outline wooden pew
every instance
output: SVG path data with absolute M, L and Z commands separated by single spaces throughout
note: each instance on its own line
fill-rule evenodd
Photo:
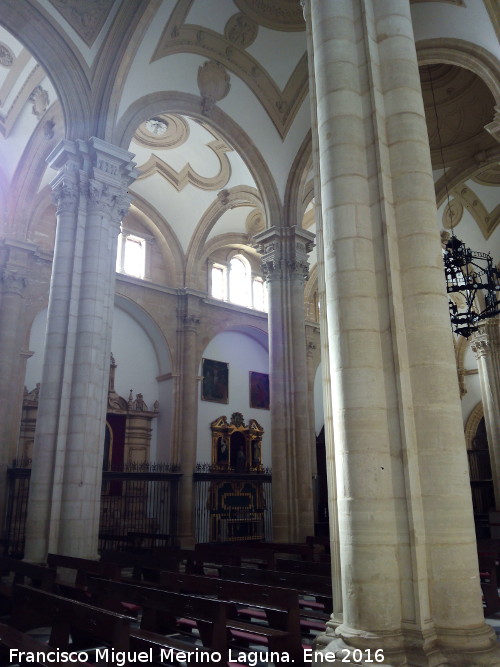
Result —
M 305 574 L 267 570 L 258 570 L 251 568 L 239 568 L 231 566 L 222 566 L 221 571 L 221 577 L 225 579 L 231 579 L 236 581 L 249 582 L 295 589 L 301 596 L 300 604 L 325 611 L 331 613 L 333 609 L 331 578 Z M 315 602 L 306 600 L 303 596 L 311 596 L 315 598 Z
M 158 547 L 153 549 L 151 554 L 110 551 L 102 552 L 101 557 L 101 562 L 113 563 L 132 570 L 132 579 L 137 580 L 145 579 L 152 580 L 158 580 L 160 570 L 169 570 L 177 572 L 184 571 L 191 573 L 196 571 L 196 566 L 193 550 L 174 548 L 166 548 Z
M 299 642 L 301 633 L 313 630 L 324 631 L 329 615 L 300 608 L 298 592 L 292 589 L 231 580 L 197 575 L 190 575 L 161 571 L 159 585 L 173 591 L 209 596 L 234 603 L 237 615 L 249 618 L 265 619 L 271 627 L 288 630 Z
M 60 583 L 74 584 L 78 587 L 84 588 L 87 583 L 88 576 L 91 575 L 118 580 L 122 579 L 122 572 L 123 566 L 117 563 L 112 563 L 57 554 L 48 553 L 47 562 L 48 567 L 57 570 L 57 575 L 56 580 Z M 66 573 L 62 574 L 60 570 L 72 570 L 74 573 L 74 581 L 68 578 Z
M 14 584 L 28 584 L 35 588 L 40 588 L 43 590 L 52 591 L 56 576 L 56 571 L 47 567 L 26 562 L 6 556 L 0 556 L 0 570 L 2 578 L 0 585 L 0 613 L 5 614 L 10 612 Z
M 168 590 L 92 578 L 89 582 L 89 590 L 95 603 L 109 608 L 118 601 L 126 600 L 142 607 L 141 629 L 164 634 L 179 632 L 183 629 L 192 629 L 194 620 L 204 646 L 209 647 L 224 654 L 229 648 L 227 636 L 229 629 L 235 649 L 238 642 L 253 643 L 268 647 L 270 651 L 286 652 L 297 661 L 304 657 L 299 637 L 294 636 L 290 631 L 245 622 L 232 615 L 234 605 L 228 602 L 198 595 L 191 595 L 173 592 Z M 137 646 L 146 645 L 135 632 L 134 639 Z
M 22 659 L 19 664 L 23 665 L 27 664 L 43 667 L 53 667 L 54 663 L 54 647 L 48 645 L 11 626 L 0 622 L 0 664 L 12 664 L 10 650 L 17 651 L 16 657 L 20 657 L 21 652 L 30 654 L 30 662 L 27 663 Z M 81 662 L 77 663 L 86 667 L 94 667 L 91 663 L 87 661 Z M 31 661 L 31 655 L 36 656 L 37 662 Z
M 496 556 L 490 555 L 479 555 L 479 564 L 480 580 L 483 597 L 483 604 L 485 616 L 493 614 L 500 610 L 500 599 L 498 589 L 497 568 L 498 564 Z
M 104 644 L 118 651 L 129 651 L 130 626 L 131 618 L 41 590 L 17 584 L 14 588 L 12 613 L 10 623 L 13 627 L 24 632 L 39 627 L 51 627 L 49 645 L 67 651 L 71 637 L 73 650 L 85 649 Z
M 275 571 L 291 572 L 321 576 L 331 577 L 331 566 L 330 562 L 315 562 L 291 559 L 275 558 Z

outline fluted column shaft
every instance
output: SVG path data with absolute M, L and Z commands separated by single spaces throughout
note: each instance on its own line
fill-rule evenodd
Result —
M 270 395 L 273 481 L 273 536 L 276 541 L 304 541 L 307 535 L 313 534 L 314 526 L 311 467 L 311 434 L 307 412 L 308 398 L 304 297 L 304 281 L 308 274 L 307 254 L 312 246 L 313 234 L 293 227 L 281 228 L 273 227 L 253 237 L 261 249 L 263 273 L 267 280 L 269 300 L 269 329 Z
M 458 393 L 450 390 L 457 383 L 441 256 L 428 139 L 408 0 L 328 0 L 310 4 L 317 100 L 325 276 L 333 411 L 343 592 L 343 624 L 336 629 L 336 635 L 352 645 L 384 649 L 388 665 L 438 665 L 450 657 L 454 665 L 495 664 L 493 637 L 483 621 L 470 493 L 467 486 L 467 467 Z
M 102 466 L 109 367 L 115 274 L 116 246 L 120 221 L 126 213 L 130 202 L 126 189 L 135 176 L 131 154 L 96 138 L 87 141 L 62 142 L 49 157 L 52 166 L 60 171 L 52 183 L 57 206 L 57 228 L 50 294 L 44 359 L 36 428 L 26 534 L 26 559 L 43 562 L 48 550 L 83 557 L 95 557 L 97 553 Z
M 496 508 L 500 511 L 500 321 L 498 317 L 481 323 L 479 332 L 474 337 L 471 343 L 471 347 L 477 359 L 484 415 L 492 473 Z
M 182 368 L 179 374 L 180 382 L 180 406 L 178 454 L 181 466 L 182 477 L 180 484 L 179 522 L 178 533 L 182 547 L 191 547 L 195 544 L 194 523 L 194 499 L 193 474 L 196 462 L 197 440 L 197 424 L 199 385 L 198 369 L 200 360 L 197 345 L 199 319 L 197 305 L 198 298 L 187 294 L 182 296 L 182 302 L 178 311 L 180 351 L 179 357 L 182 361 Z

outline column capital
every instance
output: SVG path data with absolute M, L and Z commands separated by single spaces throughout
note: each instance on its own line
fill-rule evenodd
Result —
M 80 203 L 82 196 L 86 198 L 91 211 L 101 212 L 112 219 L 120 220 L 125 216 L 130 204 L 130 198 L 127 193 L 127 188 L 138 175 L 133 159 L 133 154 L 127 151 L 95 137 L 88 140 L 62 141 L 52 152 L 47 159 L 50 166 L 59 172 L 51 183 L 58 212 L 76 210 Z
M 298 227 L 272 227 L 258 234 L 253 237 L 255 247 L 261 255 L 263 275 L 267 281 L 287 275 L 295 277 L 305 282 L 309 276 L 308 254 L 314 246 L 314 234 Z
M 2 293 L 6 294 L 7 293 L 21 295 L 27 285 L 27 278 L 16 270 L 6 267 L 1 270 L 0 276 L 0 280 L 2 288 Z

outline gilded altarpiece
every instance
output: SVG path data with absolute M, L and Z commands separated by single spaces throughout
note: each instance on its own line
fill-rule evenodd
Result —
M 210 541 L 229 541 L 264 540 L 264 518 L 265 502 L 262 483 L 257 476 L 265 471 L 262 462 L 262 439 L 264 431 L 255 419 L 250 419 L 247 426 L 241 413 L 237 412 L 232 414 L 230 423 L 224 415 L 211 422 L 212 444 L 212 457 L 211 472 L 217 474 L 217 480 L 211 481 L 208 503 L 211 520 L 210 531 Z

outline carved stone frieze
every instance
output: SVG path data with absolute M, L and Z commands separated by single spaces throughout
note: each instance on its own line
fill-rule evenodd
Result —
M 228 95 L 230 88 L 230 77 L 224 66 L 220 63 L 213 60 L 209 60 L 199 67 L 197 79 L 198 87 L 203 100 L 202 109 L 202 113 L 209 117 L 215 104 L 215 103 L 223 99 Z
M 91 46 L 100 32 L 107 18 L 113 4 L 114 0 L 86 0 L 83 2 L 80 0 L 50 0 L 51 4 L 58 10 L 88 46 Z
M 12 66 L 14 62 L 15 58 L 13 53 L 7 45 L 1 42 L 0 43 L 0 65 L 7 68 Z

